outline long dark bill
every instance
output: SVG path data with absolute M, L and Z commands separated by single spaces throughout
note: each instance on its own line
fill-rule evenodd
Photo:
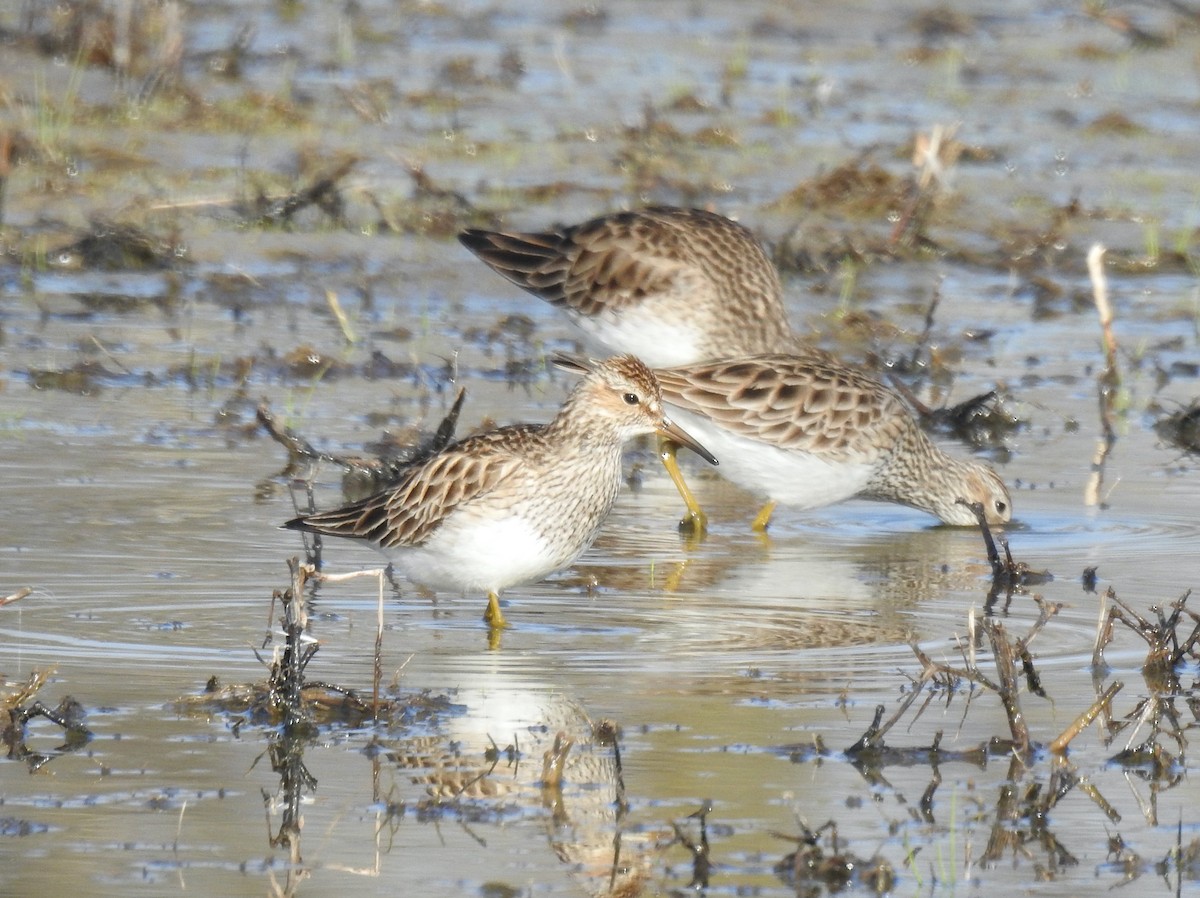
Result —
M 666 416 L 664 416 L 658 432 L 683 446 L 687 447 L 711 464 L 715 466 L 719 464 L 717 458 L 690 435 Z

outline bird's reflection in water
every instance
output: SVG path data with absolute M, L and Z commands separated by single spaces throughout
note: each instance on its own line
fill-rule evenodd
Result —
M 636 894 L 654 873 L 659 856 L 676 838 L 667 825 L 649 829 L 628 824 L 629 802 L 620 761 L 620 728 L 610 720 L 592 721 L 578 704 L 560 696 L 537 696 L 506 691 L 490 693 L 485 711 L 472 716 L 473 701 L 467 696 L 467 716 L 453 722 L 444 736 L 426 736 L 394 743 L 385 755 L 420 792 L 410 803 L 420 821 L 452 819 L 467 825 L 498 823 L 544 814 L 548 847 L 588 894 L 599 896 Z

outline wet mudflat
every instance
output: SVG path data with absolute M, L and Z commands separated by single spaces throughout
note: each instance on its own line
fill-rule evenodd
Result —
M 33 591 L 0 611 L 0 674 L 22 708 L 74 698 L 86 713 L 83 744 L 42 716 L 15 727 L 0 773 L 0 892 L 7 894 L 664 894 L 701 884 L 718 894 L 817 895 L 841 887 L 898 894 L 1079 894 L 1127 882 L 1144 894 L 1196 891 L 1200 820 L 1190 751 L 1196 660 L 1185 653 L 1171 677 L 1142 675 L 1147 643 L 1119 622 L 1097 670 L 1092 651 L 1107 588 L 1150 623 L 1197 582 L 1198 209 L 1196 22 L 1183 8 L 1112 11 L 1080 5 L 840 4 L 814 10 L 767 3 L 488 5 L 162 4 L 27 5 L 0 15 L 4 266 L 0 266 L 0 596 Z M 688 470 L 712 525 L 704 542 L 684 542 L 674 528 L 682 507 L 648 443 L 628 454 L 631 481 L 595 547 L 572 569 L 506 596 L 511 629 L 490 646 L 479 596 L 428 596 L 404 583 L 385 592 L 382 662 L 391 715 L 375 724 L 328 695 L 312 738 L 291 740 L 235 687 L 266 682 L 264 639 L 301 541 L 276 527 L 295 513 L 285 451 L 258 426 L 259 403 L 330 455 L 376 454 L 385 431 L 400 445 L 435 427 L 465 386 L 460 434 L 486 421 L 547 420 L 573 380 L 546 365 L 546 353 L 578 344 L 556 311 L 499 280 L 453 239 L 466 226 L 538 228 L 651 202 L 707 206 L 738 217 L 772 246 L 796 331 L 903 384 L 933 408 L 997 391 L 984 423 L 946 445 L 990 459 L 1012 488 L 1017 521 L 1003 533 L 1017 559 L 1054 577 L 996 597 L 982 537 L 895 507 L 856 502 L 804 514 L 780 508 L 765 541 L 748 529 L 757 504 L 698 464 Z M 931 682 L 882 742 L 899 753 L 847 753 L 874 721 L 897 712 L 929 660 L 965 670 L 971 613 L 1020 640 L 1040 619 L 1035 593 L 1056 610 L 1028 647 L 1045 698 L 1020 680 L 1020 708 L 1034 746 L 1014 762 L 1008 713 L 994 693 L 953 678 Z M 312 589 L 307 633 L 321 642 L 306 677 L 372 697 L 376 583 L 360 580 Z M 1104 243 L 1119 380 L 1110 379 L 1085 256 Z M 1059 759 L 1047 747 L 1117 681 L 1124 685 Z M 325 544 L 326 572 L 375 567 L 379 557 L 357 545 Z M 342 470 L 325 464 L 314 471 L 318 507 L 342 501 Z M 985 638 L 978 638 L 978 670 L 995 677 Z

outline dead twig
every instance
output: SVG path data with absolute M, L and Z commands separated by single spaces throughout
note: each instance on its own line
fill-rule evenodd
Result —
M 453 404 L 433 434 L 424 436 L 415 443 L 391 454 L 378 458 L 333 455 L 319 451 L 309 442 L 277 419 L 265 402 L 256 409 L 256 418 L 269 435 L 287 450 L 289 458 L 289 470 L 301 463 L 328 463 L 339 466 L 351 475 L 359 475 L 366 478 L 377 490 L 396 481 L 406 469 L 439 453 L 452 442 L 465 398 L 465 388 L 459 388 Z
M 0 608 L 17 602 L 31 594 L 34 590 L 30 587 L 22 587 L 15 592 L 5 597 L 0 598 Z
M 1175 693 L 1179 686 L 1175 669 L 1189 655 L 1194 655 L 1200 642 L 1200 616 L 1186 607 L 1190 594 L 1190 589 L 1168 607 L 1172 610 L 1168 616 L 1160 606 L 1151 606 L 1154 621 L 1146 618 L 1117 597 L 1110 586 L 1104 594 L 1102 608 L 1093 655 L 1093 669 L 1100 670 L 1105 667 L 1103 652 L 1113 639 L 1114 625 L 1117 621 L 1137 634 L 1148 645 L 1148 654 L 1141 671 L 1149 684 L 1158 691 Z M 1191 632 L 1182 640 L 1179 635 L 1179 629 L 1186 617 L 1193 625 Z
M 1114 405 L 1120 389 L 1121 381 L 1117 360 L 1117 343 L 1112 329 L 1113 314 L 1108 295 L 1107 282 L 1103 265 L 1105 249 L 1101 244 L 1094 244 L 1089 251 L 1087 258 L 1087 266 L 1092 286 L 1094 303 L 1096 307 L 1101 327 L 1106 361 L 1105 368 L 1098 379 L 1098 398 L 1102 431 L 1093 456 L 1090 475 L 1085 486 L 1084 497 L 1085 506 L 1092 507 L 1100 505 L 1106 459 L 1116 440 L 1114 420 Z
M 1061 755 L 1067 751 L 1070 743 L 1082 730 L 1086 728 L 1102 713 L 1110 709 L 1112 700 L 1123 687 L 1123 682 L 1117 681 L 1110 685 L 1105 691 L 1086 711 L 1081 714 L 1050 744 L 1049 749 L 1052 753 Z
M 343 216 L 343 205 L 339 184 L 360 160 L 358 156 L 348 155 L 309 183 L 280 199 L 271 200 L 263 194 L 256 198 L 252 215 L 260 225 L 288 225 L 297 213 L 310 206 L 316 206 L 333 220 L 340 222 Z
M 707 816 L 712 810 L 712 802 L 710 798 L 704 802 L 699 810 L 688 816 L 699 820 L 700 834 L 698 842 L 693 842 L 678 823 L 673 821 L 672 826 L 676 839 L 692 855 L 692 879 L 687 888 L 697 890 L 708 889 L 712 865 L 707 830 Z

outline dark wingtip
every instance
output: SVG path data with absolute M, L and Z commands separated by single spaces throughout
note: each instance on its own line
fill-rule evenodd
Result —
M 297 517 L 280 525 L 279 529 L 303 531 L 309 530 L 310 527 L 305 517 Z
M 469 228 L 460 232 L 457 236 L 458 241 L 464 246 L 470 250 L 476 252 L 485 245 L 488 239 L 490 232 L 483 229 Z
M 559 369 L 575 373 L 586 373 L 594 368 L 597 362 L 587 357 L 563 351 L 554 351 L 550 357 L 551 363 Z

